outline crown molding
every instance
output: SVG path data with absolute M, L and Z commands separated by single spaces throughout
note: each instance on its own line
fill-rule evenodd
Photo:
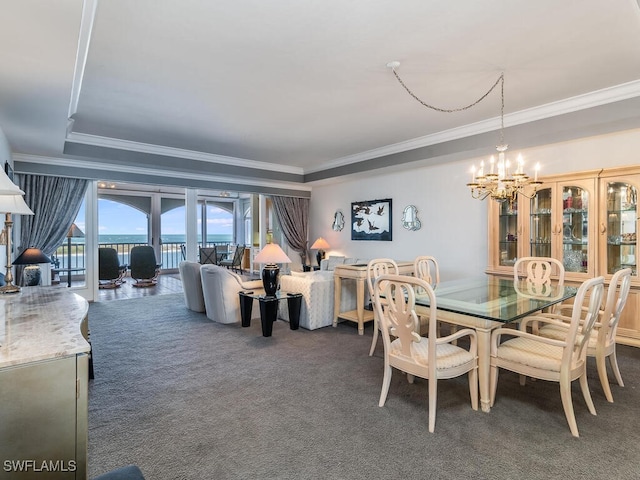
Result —
M 16 153 L 12 155 L 14 162 L 19 162 L 40 164 L 70 168 L 82 168 L 97 171 L 116 171 L 122 173 L 140 174 L 143 173 L 150 175 L 161 177 L 168 177 L 202 181 L 222 182 L 237 185 L 278 188 L 283 189 L 292 189 L 307 191 L 311 191 L 312 187 L 300 183 L 288 182 L 280 182 L 269 180 L 264 181 L 248 178 L 239 179 L 236 177 L 230 177 L 218 175 L 192 174 L 174 171 L 168 171 L 144 167 L 128 166 L 110 164 L 106 162 L 98 164 L 75 159 L 69 159 Z
M 226 156 L 170 147 L 149 144 L 125 140 L 80 133 L 72 132 L 66 136 L 66 141 L 81 144 L 143 153 L 189 159 L 200 161 L 227 165 L 231 164 L 242 167 L 301 175 L 305 174 L 302 168 L 263 162 L 252 160 Z
M 640 96 L 640 80 L 623 84 L 572 97 L 504 115 L 504 124 L 505 128 L 591 108 Z M 309 174 L 376 158 L 403 152 L 497 130 L 500 128 L 500 116 L 489 119 L 398 143 L 340 158 L 324 163 L 322 167 L 314 168 L 305 170 L 305 174 Z

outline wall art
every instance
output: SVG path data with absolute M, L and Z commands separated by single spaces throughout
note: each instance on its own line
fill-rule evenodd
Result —
M 352 203 L 351 208 L 352 233 L 351 240 L 367 240 L 392 241 L 392 199 L 383 199 L 381 200 L 361 201 Z

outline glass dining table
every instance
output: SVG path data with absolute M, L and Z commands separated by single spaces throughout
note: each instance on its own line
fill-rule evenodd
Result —
M 542 287 L 527 284 L 523 279 L 517 282 L 512 278 L 487 275 L 438 283 L 435 291 L 436 296 L 437 320 L 447 323 L 472 328 L 477 332 L 478 350 L 478 371 L 481 407 L 484 412 L 490 412 L 489 372 L 490 368 L 490 342 L 492 330 L 530 315 L 575 296 L 577 292 L 576 287 L 554 285 Z M 429 315 L 429 298 L 419 293 L 416 297 L 416 310 L 419 315 Z

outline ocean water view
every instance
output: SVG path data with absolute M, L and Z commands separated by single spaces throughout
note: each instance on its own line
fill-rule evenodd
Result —
M 109 234 L 107 235 L 99 235 L 99 244 L 109 246 L 116 249 L 121 264 L 129 265 L 129 249 L 136 245 L 148 245 L 148 236 L 143 234 Z M 175 269 L 183 258 L 180 246 L 186 242 L 186 236 L 182 234 L 170 234 L 161 236 L 162 243 L 161 258 L 156 259 L 162 264 L 162 269 Z M 71 238 L 71 256 L 67 250 L 66 240 L 58 249 L 55 256 L 58 263 L 58 268 L 84 268 L 85 264 L 84 246 L 85 238 Z M 233 237 L 229 234 L 212 234 L 207 236 L 207 244 L 219 244 L 232 243 Z M 198 236 L 198 242 L 201 246 L 201 236 Z
M 127 243 L 132 243 L 141 244 L 148 243 L 148 236 L 144 234 L 116 234 L 102 235 L 99 235 L 99 243 L 102 244 Z M 231 243 L 233 239 L 232 235 L 228 234 L 209 234 L 207 237 L 207 243 Z M 186 243 L 186 235 L 182 234 L 164 234 L 166 235 L 161 235 L 162 243 Z M 71 243 L 84 243 L 84 238 L 74 238 Z M 201 236 L 198 234 L 198 242 L 201 243 Z

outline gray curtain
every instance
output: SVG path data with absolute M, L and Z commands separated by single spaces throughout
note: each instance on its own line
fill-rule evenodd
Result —
M 26 248 L 33 246 L 42 250 L 45 255 L 51 256 L 66 238 L 67 233 L 77 215 L 86 191 L 89 180 L 35 175 L 17 175 L 20 188 L 25 192 L 24 199 L 35 215 L 21 215 L 21 233 L 17 251 L 21 252 Z
M 286 240 L 290 247 L 299 252 L 303 265 L 307 263 L 307 247 L 309 212 L 309 199 L 305 198 L 301 198 L 277 196 L 271 196 L 272 201 L 276 215 Z

